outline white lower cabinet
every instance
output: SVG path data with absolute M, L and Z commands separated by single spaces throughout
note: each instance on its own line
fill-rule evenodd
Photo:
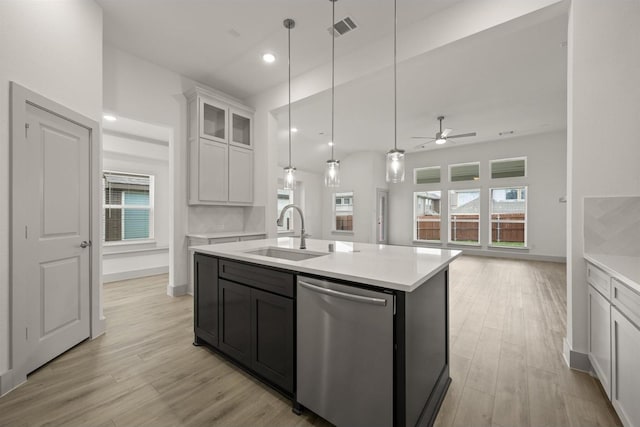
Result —
M 588 348 L 588 354 L 590 362 L 608 397 L 611 398 L 611 309 L 610 302 L 593 287 L 589 284 L 588 291 L 588 317 L 589 325 Z
M 611 401 L 625 427 L 640 426 L 640 328 L 624 316 L 617 308 L 613 306 L 611 314 L 612 354 L 612 386 Z

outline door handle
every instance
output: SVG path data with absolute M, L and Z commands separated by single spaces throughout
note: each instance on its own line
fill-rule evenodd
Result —
M 83 241 L 80 243 L 80 247 L 84 249 L 85 248 L 92 246 L 92 242 L 90 241 Z
M 320 293 L 327 295 L 345 299 L 357 302 L 370 304 L 382 306 L 386 306 L 387 301 L 384 299 L 368 297 L 346 293 L 313 285 L 309 283 L 299 280 L 298 283 L 301 286 L 315 292 Z

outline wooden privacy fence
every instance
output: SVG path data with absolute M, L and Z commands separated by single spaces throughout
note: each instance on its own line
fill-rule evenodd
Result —
M 493 214 L 492 219 L 491 230 L 492 234 L 491 239 L 492 242 L 524 242 L 525 233 L 524 214 Z M 479 241 L 479 215 L 460 215 L 452 215 L 450 222 L 451 232 L 451 241 Z M 418 216 L 416 221 L 417 240 L 440 240 L 440 234 L 441 222 L 439 216 L 426 216 Z
M 426 216 L 419 216 L 417 219 L 416 230 L 417 228 L 417 240 L 440 240 L 440 216 L 424 215 Z
M 351 215 L 347 215 L 343 216 L 336 216 L 336 230 L 341 231 L 339 230 L 346 231 L 352 231 L 353 229 L 353 216 Z
M 492 214 L 491 241 L 494 242 L 525 242 L 525 217 L 524 213 L 514 213 L 512 214 Z
M 460 241 L 471 242 L 479 242 L 479 215 L 475 214 L 458 214 L 456 215 L 451 215 L 450 224 L 450 236 L 452 242 Z

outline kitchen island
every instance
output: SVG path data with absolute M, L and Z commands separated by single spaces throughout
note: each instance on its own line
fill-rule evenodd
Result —
M 280 238 L 191 247 L 194 257 L 194 329 L 196 345 L 205 344 L 291 399 L 295 411 L 308 409 L 337 425 L 432 426 L 449 384 L 448 266 L 461 251 L 317 240 L 308 240 L 306 250 L 299 250 L 299 239 Z

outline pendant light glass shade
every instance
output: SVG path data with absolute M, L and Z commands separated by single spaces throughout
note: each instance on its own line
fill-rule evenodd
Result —
M 283 21 L 284 26 L 288 31 L 288 114 L 289 118 L 288 135 L 288 139 L 289 161 L 288 166 L 284 168 L 284 190 L 294 190 L 296 185 L 296 168 L 291 166 L 291 147 L 292 137 L 291 114 L 291 31 L 295 26 L 295 20 L 288 18 Z
M 386 181 L 392 183 L 396 183 L 403 182 L 405 177 L 405 150 L 399 150 L 394 148 L 387 153 L 386 168 Z
M 337 160 L 329 160 L 326 162 L 325 177 L 325 186 L 330 187 L 340 187 L 340 162 Z
M 340 164 L 339 160 L 335 160 L 334 155 L 335 136 L 334 132 L 335 118 L 335 38 L 332 31 L 331 37 L 332 39 L 332 61 L 331 90 L 331 140 L 330 144 L 331 150 L 331 159 L 326 161 L 325 178 L 325 187 L 340 187 Z M 335 2 L 338 0 L 329 0 L 332 4 L 332 27 L 335 27 Z
M 397 0 L 394 0 L 394 148 L 387 153 L 386 168 L 386 181 L 392 183 L 399 183 L 404 181 L 405 175 L 405 151 L 397 148 L 397 73 Z
M 287 190 L 294 190 L 296 185 L 296 178 L 295 174 L 296 172 L 296 168 L 290 166 L 285 168 L 284 169 L 284 189 Z

